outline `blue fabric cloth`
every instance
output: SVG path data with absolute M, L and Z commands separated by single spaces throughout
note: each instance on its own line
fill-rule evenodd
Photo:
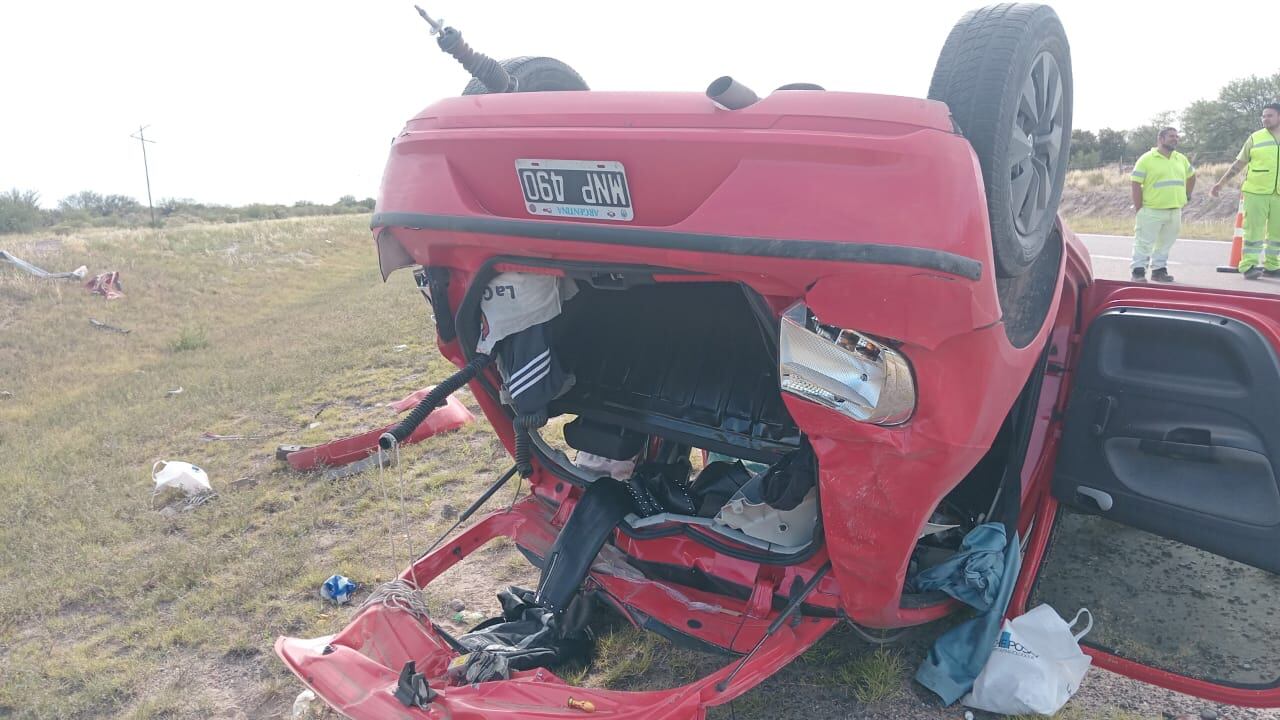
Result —
M 935 590 L 939 590 L 981 611 L 987 610 L 994 601 L 1003 571 L 1006 538 L 1003 523 L 988 523 L 974 528 L 963 539 L 958 553 L 943 563 L 919 573 L 908 581 L 908 591 L 917 593 Z
M 344 576 L 335 574 L 326 580 L 321 586 L 320 595 L 324 598 L 336 604 L 345 604 L 351 601 L 351 596 L 358 588 L 358 584 Z
M 962 555 L 966 549 L 976 554 L 968 558 L 955 557 L 949 562 L 953 579 L 950 583 L 939 583 L 937 588 L 972 605 L 971 599 L 980 602 L 990 595 L 990 601 L 985 608 L 974 605 L 981 611 L 979 615 L 956 626 L 939 637 L 916 673 L 916 680 L 939 696 L 945 705 L 953 704 L 971 690 L 975 680 L 990 657 L 1020 571 L 1021 557 L 1017 532 L 1005 543 L 1002 551 L 994 553 L 989 549 L 994 542 L 1005 538 L 1004 526 L 997 523 L 988 523 L 972 530 L 962 544 Z M 995 562 L 965 562 L 982 557 Z M 970 537 L 976 535 L 975 541 L 970 544 Z M 986 573 L 978 572 L 985 566 Z

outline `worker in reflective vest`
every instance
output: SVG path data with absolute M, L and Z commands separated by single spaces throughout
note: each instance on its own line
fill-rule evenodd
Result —
M 1265 105 L 1262 115 L 1263 128 L 1250 135 L 1235 161 L 1211 190 L 1210 195 L 1217 197 L 1223 184 L 1231 180 L 1239 171 L 1247 166 L 1248 170 L 1242 189 L 1244 201 L 1244 240 L 1238 269 L 1246 279 L 1255 280 L 1264 275 L 1271 277 L 1280 276 L 1280 102 Z
M 1167 127 L 1158 132 L 1158 145 L 1139 158 L 1131 174 L 1133 203 L 1136 211 L 1134 248 L 1131 266 L 1133 281 L 1145 281 L 1148 264 L 1151 268 L 1151 279 L 1158 282 L 1174 282 L 1167 269 L 1168 257 L 1180 229 L 1182 208 L 1187 204 L 1195 185 L 1194 169 L 1186 156 L 1176 151 L 1179 138 L 1176 128 Z

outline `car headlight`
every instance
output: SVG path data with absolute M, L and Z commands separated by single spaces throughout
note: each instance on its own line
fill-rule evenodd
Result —
M 822 324 L 802 301 L 788 308 L 782 315 L 780 335 L 780 373 L 782 390 L 833 409 L 857 421 L 885 425 L 899 425 L 909 420 L 916 406 L 916 389 L 910 364 L 901 353 L 858 332 Z

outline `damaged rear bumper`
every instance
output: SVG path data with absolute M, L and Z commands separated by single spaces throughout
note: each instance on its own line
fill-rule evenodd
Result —
M 512 673 L 512 679 L 453 687 L 446 678 L 447 665 L 457 655 L 429 623 L 401 610 L 376 606 L 365 609 L 339 634 L 312 639 L 278 638 L 275 651 L 303 682 L 333 708 L 353 719 L 412 718 L 582 718 L 583 700 L 595 707 L 591 714 L 617 718 L 702 718 L 707 707 L 723 704 L 744 693 L 807 650 L 837 622 L 836 618 L 798 617 L 782 625 L 746 662 L 722 691 L 718 686 L 740 661 L 736 658 L 712 674 L 668 690 L 633 692 L 572 687 L 546 668 Z M 597 562 L 586 583 L 634 621 L 643 616 L 695 629 L 705 638 L 726 638 L 731 654 L 747 653 L 765 634 L 766 627 L 778 616 L 771 608 L 756 612 L 757 604 L 658 582 Z M 508 511 L 494 513 L 415 563 L 401 578 L 425 585 L 478 549 L 497 537 L 509 537 L 530 554 L 545 557 L 558 533 L 544 504 L 531 496 Z M 426 710 L 406 707 L 394 697 L 401 668 L 413 660 L 438 695 Z

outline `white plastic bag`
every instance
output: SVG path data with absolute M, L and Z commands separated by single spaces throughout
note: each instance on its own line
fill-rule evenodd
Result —
M 171 487 L 180 489 L 186 496 L 201 495 L 212 490 L 207 474 L 204 470 L 187 462 L 175 461 L 158 461 L 153 466 L 153 479 L 155 483 L 153 495 L 157 494 Z
M 1092 617 L 1087 609 L 1081 609 L 1070 623 L 1064 622 L 1050 606 L 1043 604 L 1012 620 L 1005 620 L 992 654 L 976 680 L 973 690 L 960 701 L 967 706 L 996 713 L 1014 715 L 1029 714 L 1052 715 L 1062 708 L 1078 688 L 1092 660 L 1079 649 L 1078 643 L 1092 628 Z M 1082 631 L 1073 634 L 1072 629 L 1082 616 L 1087 616 L 1087 625 Z

